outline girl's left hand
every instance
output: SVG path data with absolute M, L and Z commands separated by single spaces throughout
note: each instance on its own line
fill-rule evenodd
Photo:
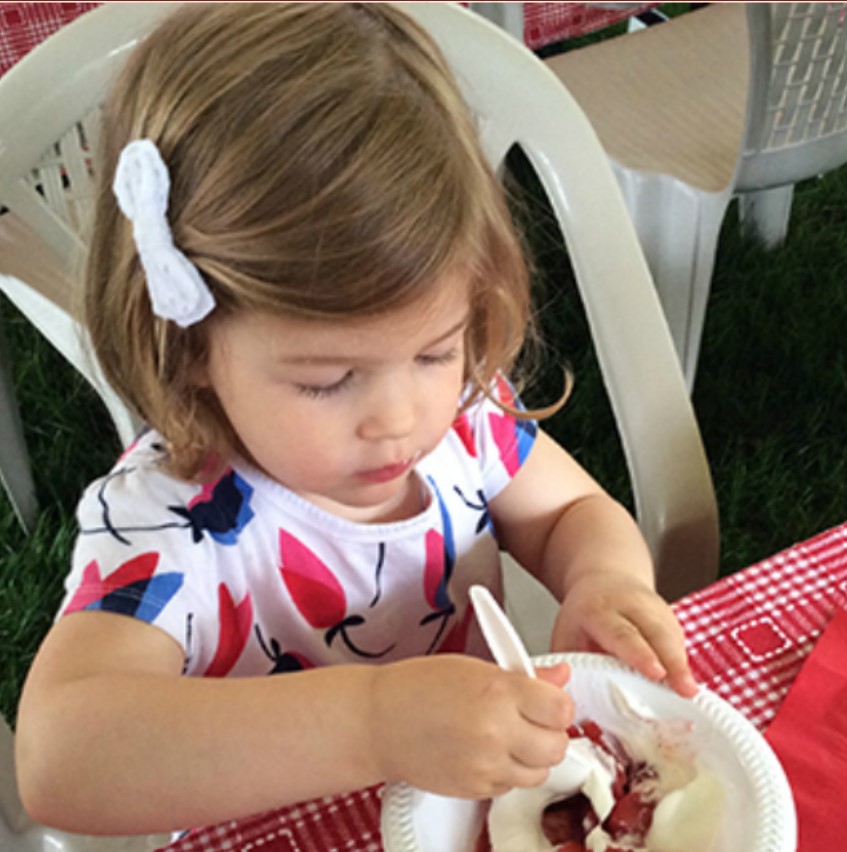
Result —
M 614 571 L 599 571 L 586 573 L 572 585 L 560 608 L 554 625 L 551 651 L 599 651 L 611 653 L 652 681 L 666 680 L 675 691 L 685 697 L 691 697 L 699 690 L 689 668 L 682 629 L 669 605 L 647 584 L 638 578 Z

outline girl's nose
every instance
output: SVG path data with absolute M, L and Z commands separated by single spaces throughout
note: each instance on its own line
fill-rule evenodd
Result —
M 359 434 L 362 439 L 371 441 L 403 438 L 409 435 L 414 429 L 416 421 L 416 403 L 414 382 L 396 378 L 381 382 L 376 390 L 368 395 L 367 406 L 359 427 Z

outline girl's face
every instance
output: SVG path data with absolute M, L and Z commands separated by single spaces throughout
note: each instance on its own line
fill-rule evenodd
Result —
M 259 313 L 241 314 L 215 322 L 210 330 L 210 355 L 204 382 L 214 390 L 249 459 L 267 474 L 304 498 L 337 515 L 360 522 L 374 522 L 405 518 L 420 510 L 419 490 L 412 474 L 415 463 L 435 448 L 454 421 L 463 387 L 464 336 L 470 316 L 470 279 L 465 271 L 445 274 L 431 296 L 411 306 L 373 318 L 315 321 Z

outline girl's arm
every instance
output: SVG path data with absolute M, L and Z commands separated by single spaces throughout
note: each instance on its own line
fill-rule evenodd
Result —
M 477 659 L 446 655 L 379 666 L 349 665 L 257 678 L 202 679 L 181 676 L 184 652 L 171 637 L 154 627 L 122 615 L 86 611 L 62 617 L 49 633 L 32 667 L 20 703 L 16 740 L 19 783 L 25 806 L 38 821 L 87 834 L 125 834 L 167 831 L 235 818 L 292 802 L 366 786 L 384 780 L 403 780 L 450 796 L 485 797 L 512 787 L 538 785 L 565 751 L 572 706 L 560 688 L 569 673 L 552 669 L 548 677 L 556 686 L 505 672 Z
M 541 430 L 526 462 L 509 485 L 490 504 L 501 545 L 540 580 L 562 604 L 553 631 L 552 650 L 607 650 L 655 681 L 667 677 L 671 686 L 683 695 L 692 695 L 697 690 L 687 662 L 682 631 L 669 605 L 655 592 L 653 569 L 650 553 L 632 516 L 618 503 L 568 454 Z

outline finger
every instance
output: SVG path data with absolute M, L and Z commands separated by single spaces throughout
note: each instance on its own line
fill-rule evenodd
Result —
M 503 794 L 514 788 L 529 788 L 539 786 L 545 782 L 549 776 L 550 766 L 528 766 L 517 760 L 511 759 L 508 766 L 504 767 L 497 777 L 491 779 L 476 789 L 472 798 L 492 798 Z M 466 793 L 461 797 L 468 797 Z
M 662 681 L 667 675 L 667 670 L 637 625 L 627 618 L 615 613 L 612 617 L 599 620 L 593 627 L 591 638 L 603 648 L 649 679 L 655 681 Z
M 509 790 L 513 788 L 528 788 L 540 786 L 548 779 L 550 770 L 549 767 L 527 767 L 515 762 L 508 778 L 508 782 L 502 785 L 502 789 L 495 795 L 501 795 Z
M 585 640 L 585 634 L 577 624 L 577 619 L 560 619 L 556 625 L 551 638 L 551 652 L 575 651 L 584 650 Z
M 682 642 L 665 646 L 664 642 L 656 648 L 660 662 L 667 672 L 666 681 L 671 688 L 683 697 L 693 697 L 699 691 L 699 687 L 691 671 L 684 645 Z
M 670 687 L 681 696 L 687 698 L 692 698 L 698 694 L 700 690 L 700 686 L 689 669 L 682 672 L 669 672 L 667 680 Z
M 569 738 L 564 730 L 556 731 L 545 729 L 534 728 L 529 735 L 523 737 L 512 745 L 509 752 L 509 758 L 514 763 L 529 769 L 547 769 L 560 763 L 564 758 L 569 742 Z
M 681 696 L 688 698 L 694 697 L 699 691 L 699 686 L 691 671 L 687 656 L 683 647 L 680 653 L 675 653 L 664 658 L 664 664 L 667 671 L 667 682 L 670 687 Z
M 554 666 L 546 667 L 540 667 L 536 669 L 536 674 L 539 680 L 541 680 L 561 688 L 567 683 L 571 675 L 571 669 L 568 663 L 563 662 Z
M 666 679 L 671 688 L 684 697 L 693 697 L 699 688 L 691 672 L 685 647 L 685 639 L 681 626 L 672 613 L 668 612 L 663 618 L 645 620 L 640 628 L 647 642 L 655 652 L 658 660 L 666 672 Z
M 562 731 L 572 722 L 574 713 L 573 703 L 570 697 L 563 690 L 561 686 L 544 681 L 540 679 L 528 682 L 526 690 L 522 694 L 518 704 L 518 711 L 525 721 L 529 722 L 532 726 L 557 731 Z

